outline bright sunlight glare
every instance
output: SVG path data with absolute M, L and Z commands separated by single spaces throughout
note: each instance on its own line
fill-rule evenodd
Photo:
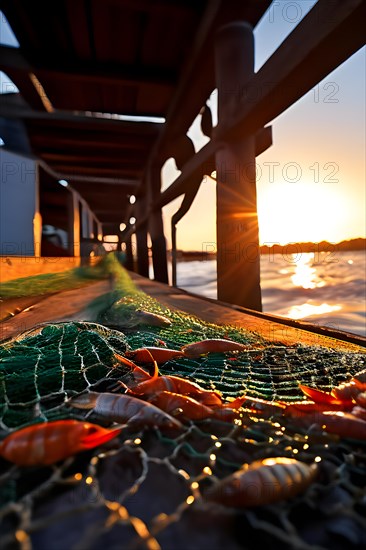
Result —
M 307 302 L 299 305 L 292 306 L 289 310 L 287 316 L 292 319 L 300 319 L 314 315 L 320 315 L 342 310 L 342 306 L 339 304 L 332 305 L 327 303 L 318 304 L 312 304 Z
M 318 242 L 323 239 L 332 242 L 335 234 L 342 231 L 340 221 L 346 208 L 337 190 L 310 182 L 300 182 L 294 183 L 284 182 L 282 183 L 275 183 L 258 195 L 258 209 L 260 233 L 260 242 L 265 243 L 274 243 L 285 244 L 289 242 L 289 235 L 292 242 Z M 339 234 L 340 240 L 343 236 Z

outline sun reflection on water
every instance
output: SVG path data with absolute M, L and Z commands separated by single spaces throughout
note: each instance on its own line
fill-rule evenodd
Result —
M 314 257 L 314 253 L 303 253 L 299 255 L 293 254 L 292 256 L 295 267 L 295 271 L 291 278 L 292 282 L 294 286 L 301 287 L 305 289 L 309 289 L 320 288 L 327 284 L 317 276 L 316 268 L 313 265 Z
M 292 306 L 288 312 L 287 316 L 292 319 L 299 319 L 307 317 L 313 315 L 319 315 L 341 310 L 342 306 L 338 304 L 332 305 L 327 303 L 323 303 L 318 305 L 307 303 L 303 303 L 303 304 Z
M 318 276 L 316 267 L 314 264 L 314 253 L 303 253 L 299 255 L 293 254 L 291 266 L 294 266 L 294 272 L 291 278 L 293 285 L 308 290 L 312 290 L 326 286 L 326 282 Z M 290 308 L 287 314 L 288 317 L 294 319 L 299 319 L 312 316 L 325 314 L 341 310 L 342 306 L 339 304 L 330 304 L 325 302 L 317 304 L 309 300 L 306 303 L 294 305 Z

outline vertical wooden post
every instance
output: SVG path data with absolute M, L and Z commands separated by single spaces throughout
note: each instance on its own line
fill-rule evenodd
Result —
M 133 271 L 134 269 L 134 260 L 133 255 L 132 242 L 131 237 L 127 237 L 124 242 L 125 242 L 125 250 L 126 258 L 124 266 L 127 270 Z
M 149 231 L 151 239 L 152 249 L 152 254 L 154 277 L 155 280 L 168 284 L 169 283 L 167 263 L 167 255 L 166 242 L 163 224 L 162 209 L 150 211 L 149 224 Z M 157 165 L 152 165 L 148 171 L 148 178 L 147 187 L 151 203 L 160 194 L 161 184 L 161 168 Z
M 171 226 L 171 242 L 172 240 L 171 249 L 171 255 L 172 277 L 172 286 L 176 287 L 177 285 L 177 248 L 176 229 L 176 225 L 172 219 Z
M 149 260 L 148 256 L 147 233 L 148 229 L 147 227 L 147 223 L 142 224 L 144 225 L 140 225 L 136 231 L 137 255 L 137 270 L 140 275 L 147 277 L 149 277 Z M 143 197 L 138 197 L 136 202 L 135 209 L 137 220 L 143 217 L 146 209 L 146 202 Z
M 79 203 L 78 196 L 76 192 L 70 190 L 69 205 L 68 214 L 69 220 L 68 227 L 69 247 L 70 255 L 76 257 L 80 257 L 80 226 Z
M 34 252 L 34 256 L 39 258 L 41 255 L 42 227 L 42 218 L 40 212 L 40 181 L 41 173 L 38 161 L 35 164 L 35 205 L 33 221 L 33 230 Z
M 254 135 L 241 140 L 229 141 L 216 154 L 217 186 L 217 271 L 218 299 L 256 310 L 261 311 L 260 265 L 255 166 L 255 139 Z M 254 73 L 254 45 L 252 26 L 245 22 L 233 22 L 222 27 L 217 34 L 215 54 L 216 76 L 218 91 L 218 124 L 225 125 L 225 119 L 235 117 L 235 110 L 247 81 Z

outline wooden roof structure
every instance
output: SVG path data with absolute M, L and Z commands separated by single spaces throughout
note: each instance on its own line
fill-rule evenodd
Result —
M 19 42 L 20 48 L 0 47 L 0 67 L 18 87 L 22 100 L 9 94 L 3 101 L 0 116 L 21 120 L 29 139 L 31 152 L 44 162 L 59 178 L 66 179 L 86 200 L 101 222 L 119 224 L 124 218 L 128 195 L 134 193 L 141 184 L 148 160 L 159 142 L 161 156 L 171 156 L 168 146 L 186 132 L 215 86 L 214 62 L 212 44 L 215 30 L 226 21 L 239 18 L 247 20 L 254 26 L 269 5 L 269 0 L 237 2 L 182 0 L 95 0 L 61 0 L 51 3 L 2 0 L 0 6 Z M 159 117 L 160 122 L 120 120 L 118 114 L 142 117 Z

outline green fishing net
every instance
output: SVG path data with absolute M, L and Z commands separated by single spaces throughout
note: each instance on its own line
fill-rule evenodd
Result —
M 56 466 L 45 468 L 20 468 L 1 461 L 0 544 L 2 548 L 98 549 L 106 545 L 110 548 L 192 549 L 253 548 L 270 543 L 272 548 L 362 548 L 365 543 L 364 521 L 366 510 L 364 483 L 366 471 L 366 445 L 362 441 L 340 438 L 301 426 L 293 419 L 281 417 L 264 418 L 244 410 L 239 421 L 233 423 L 211 419 L 186 423 L 180 432 L 168 434 L 152 428 L 135 431 L 126 426 L 119 437 L 103 447 L 73 457 Z M 176 350 L 188 343 L 210 338 L 229 338 L 247 345 L 247 351 L 209 354 L 197 358 L 177 357 L 160 366 L 160 372 L 188 378 L 208 389 L 219 390 L 226 399 L 242 395 L 289 402 L 301 399 L 300 383 L 328 390 L 365 369 L 365 353 L 335 351 L 317 346 L 293 345 L 269 342 L 257 334 L 233 327 L 214 325 L 182 312 L 170 310 L 136 288 L 125 271 L 114 261 L 108 267 L 114 282 L 114 291 L 90 304 L 90 311 L 97 312 L 95 322 L 69 322 L 39 326 L 0 346 L 0 427 L 2 438 L 15 429 L 34 423 L 67 418 L 83 419 L 109 426 L 93 413 L 71 408 L 68 399 L 85 390 L 102 391 L 116 390 L 119 380 L 128 380 L 130 369 L 117 358 L 128 350 L 149 346 L 165 346 Z M 318 462 L 318 478 L 305 493 L 291 500 L 247 510 L 237 510 L 206 502 L 204 495 L 208 487 L 246 463 L 275 455 L 296 458 L 308 463 Z M 140 310 L 165 316 L 171 325 L 155 326 L 141 322 Z

